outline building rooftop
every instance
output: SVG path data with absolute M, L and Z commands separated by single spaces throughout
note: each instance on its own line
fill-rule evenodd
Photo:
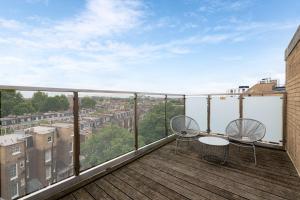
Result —
M 31 135 L 25 134 L 25 131 L 15 131 L 14 133 L 0 136 L 0 146 L 7 146 L 15 144 L 19 142 L 19 140 L 23 139 L 30 136 Z
M 33 127 L 29 128 L 29 130 L 38 134 L 46 134 L 51 133 L 55 131 L 55 128 L 54 127 L 40 126 L 35 126 L 37 127 Z
M 73 124 L 71 123 L 55 123 L 50 125 L 54 126 L 52 127 L 65 128 L 72 128 L 73 126 Z

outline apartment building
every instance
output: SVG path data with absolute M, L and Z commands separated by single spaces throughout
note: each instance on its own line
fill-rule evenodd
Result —
M 64 179 L 72 175 L 73 175 L 73 151 L 74 127 L 72 123 L 57 123 L 50 125 L 55 128 L 57 132 L 57 158 L 56 156 L 57 181 L 63 180 Z
M 32 135 L 33 139 L 35 153 L 34 155 L 35 157 L 30 161 L 31 163 L 29 170 L 29 174 L 31 175 L 31 178 L 36 179 L 44 186 L 50 185 L 51 183 L 56 182 L 56 169 L 57 151 L 57 147 L 56 149 L 58 137 L 56 128 L 52 127 L 40 126 L 36 126 L 25 130 L 27 134 Z
M 26 145 L 30 143 L 25 139 L 31 136 L 24 133 L 20 131 L 15 133 L 7 135 L 0 136 L 0 165 L 1 179 L 0 183 L 1 193 L 1 197 L 5 199 L 14 199 L 22 195 L 26 194 L 26 177 L 27 179 L 26 170 L 26 159 L 25 161 L 26 155 Z
M 37 126 L 42 122 L 46 120 L 49 124 L 50 123 L 57 121 L 71 121 L 73 118 L 73 113 L 69 111 L 64 111 L 66 112 L 52 112 L 39 114 L 39 113 L 34 114 L 30 115 L 13 116 L 9 116 L 1 118 L 0 119 L 1 130 L 1 134 L 6 134 L 11 133 L 15 130 L 20 130 L 29 128 L 35 126 Z
M 26 193 L 30 193 L 56 182 L 66 178 L 73 174 L 73 137 L 74 132 L 72 123 L 56 123 L 49 126 L 38 126 L 26 129 L 23 131 L 14 131 L 16 133 L 0 136 L 0 151 L 1 173 L 1 197 L 5 199 L 13 199 Z M 82 135 L 85 139 L 85 134 Z
M 278 80 L 269 78 L 266 78 L 262 79 L 256 84 L 251 87 L 247 92 L 248 94 L 257 93 L 265 93 L 277 91 L 285 91 L 285 87 L 279 85 Z

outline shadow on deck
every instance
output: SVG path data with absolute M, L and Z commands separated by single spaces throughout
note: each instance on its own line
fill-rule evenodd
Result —
M 179 200 L 186 199 L 207 199 L 211 200 L 228 199 L 270 199 L 274 200 L 285 199 L 300 199 L 300 180 L 287 154 L 283 151 L 257 147 L 257 158 L 258 164 L 254 167 L 252 149 L 242 148 L 240 153 L 236 147 L 230 145 L 230 150 L 228 162 L 224 165 L 213 164 L 205 161 L 200 158 L 198 149 L 194 147 L 181 147 L 177 154 L 174 153 L 174 141 L 133 162 L 109 174 L 62 198 L 64 200 L 97 200 L 102 199 L 109 200 L 114 199 L 119 200 L 134 199 L 138 200 L 145 199 Z

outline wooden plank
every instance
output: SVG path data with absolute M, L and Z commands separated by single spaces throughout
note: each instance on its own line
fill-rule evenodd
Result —
M 229 169 L 238 171 L 239 173 L 247 175 L 252 177 L 256 179 L 260 179 L 264 181 L 269 182 L 280 185 L 286 187 L 295 189 L 299 190 L 299 177 L 288 177 L 284 175 L 278 174 L 280 172 L 271 172 L 267 170 L 259 168 L 254 167 L 250 165 L 245 164 L 237 163 L 232 162 L 232 160 L 228 160 L 231 162 L 228 162 L 226 166 L 222 166 L 225 168 L 227 167 Z M 193 160 L 199 160 L 199 154 L 191 151 L 180 151 L 180 155 L 181 154 L 185 157 L 189 158 Z M 160 151 L 168 152 L 172 153 L 173 149 L 168 145 L 159 150 Z
M 159 163 L 155 163 L 155 167 L 172 175 L 188 182 L 202 188 L 206 189 L 206 190 L 216 194 L 221 197 L 219 197 L 220 200 L 223 196 L 226 199 L 231 199 L 235 200 L 246 199 L 233 193 L 218 187 L 217 187 L 214 185 L 207 183 L 206 182 L 196 178 L 182 173 L 172 169 L 165 166 L 161 166 Z M 144 158 L 141 162 L 145 162 Z
M 106 194 L 104 190 L 99 187 L 94 183 L 90 183 L 92 184 L 87 185 L 84 187 L 87 191 L 88 192 L 95 198 L 93 199 L 100 200 L 112 200 L 112 198 L 107 194 Z
M 74 196 L 71 194 L 70 194 L 66 196 L 62 198 L 60 199 L 62 200 L 76 200 Z
M 256 199 L 258 200 L 264 198 L 268 198 L 272 197 L 274 199 L 283 199 L 269 194 L 262 191 L 256 190 L 252 188 L 245 185 L 240 184 L 222 177 L 216 176 L 218 175 L 211 174 L 201 170 L 196 170 L 198 169 L 183 164 L 168 160 L 169 161 L 164 163 L 167 167 L 172 168 L 178 170 L 185 174 L 196 177 L 207 182 L 208 183 L 212 184 L 229 191 L 245 198 L 252 199 Z M 136 164 L 134 163 L 129 166 Z
M 156 156 L 154 155 L 150 155 L 139 161 L 144 162 L 151 164 L 155 163 L 158 168 L 158 164 L 154 162 L 159 160 L 167 163 L 171 161 L 167 158 L 174 158 L 175 161 L 184 164 L 188 163 L 189 166 L 197 168 L 199 170 L 204 170 L 208 172 L 235 182 L 251 187 L 255 189 L 264 191 L 269 193 L 271 196 L 276 195 L 282 198 L 293 199 L 296 197 L 300 199 L 299 193 L 295 192 L 291 189 L 266 182 L 241 174 L 237 172 L 232 171 L 224 167 L 221 168 L 207 163 L 201 163 L 201 161 L 197 162 L 184 157 L 178 155 L 170 157 L 171 156 L 163 155 Z M 163 167 L 164 170 L 167 167 Z M 271 198 L 277 198 L 276 196 Z
M 142 163 L 141 162 L 142 165 L 141 166 L 139 162 L 136 162 L 135 165 L 136 165 L 144 170 L 146 170 L 152 173 L 154 177 L 155 176 L 158 176 L 167 180 L 168 181 L 175 183 L 179 185 L 186 190 L 191 191 L 192 191 L 200 196 L 199 197 L 201 196 L 208 199 L 215 200 L 223 200 L 227 199 L 222 196 L 218 195 L 215 193 L 207 190 L 182 179 L 175 177 L 173 174 L 165 173 L 164 170 L 157 170 L 156 166 L 156 162 L 154 161 L 155 162 L 151 163 L 151 167 Z
M 189 155 L 182 155 L 182 153 L 178 154 L 171 157 L 182 156 L 177 159 L 189 161 L 195 165 L 197 164 L 197 167 L 201 167 L 206 170 L 209 170 L 214 165 L 207 165 L 207 163 L 203 162 L 202 163 L 202 159 L 198 158 L 198 156 L 191 159 L 188 156 L 192 156 L 190 152 Z M 226 166 L 222 166 L 220 169 L 219 165 L 216 165 L 216 166 L 214 169 L 219 171 L 218 175 L 225 175 L 229 173 L 230 174 L 229 178 L 233 178 L 236 173 L 243 176 L 242 170 L 244 169 L 242 168 L 239 170 L 235 170 L 234 168 Z M 254 181 L 256 185 L 257 184 L 264 184 L 273 188 L 277 186 L 278 185 L 277 181 L 276 184 L 263 180 L 259 179 L 257 180 L 258 177 L 256 175 L 255 179 L 251 177 L 250 180 L 248 176 L 249 181 Z M 163 154 L 167 154 L 165 156 L 169 157 L 169 154 L 172 153 L 172 150 L 166 151 L 165 149 L 162 151 L 158 151 L 150 155 L 155 155 L 161 153 L 163 157 Z M 253 175 L 251 174 L 246 174 L 251 176 Z M 242 180 L 246 179 L 245 178 L 245 175 L 244 177 Z M 282 187 L 281 185 L 281 188 L 285 188 L 287 187 Z M 299 178 L 297 181 L 300 180 Z
M 132 177 L 138 180 L 144 184 L 148 187 L 173 200 L 188 200 L 188 198 L 187 198 L 181 194 L 180 194 L 176 191 L 170 189 L 163 185 L 159 182 L 157 182 L 127 167 L 125 167 L 119 171 L 126 173 L 127 175 Z
M 240 170 L 240 173 L 243 173 L 249 175 L 254 176 L 257 178 L 272 182 L 277 181 L 274 183 L 284 186 L 290 186 L 298 188 L 299 184 L 300 184 L 299 177 L 293 177 L 280 174 L 281 172 L 276 171 L 272 171 L 268 169 L 260 168 L 253 166 L 247 162 L 245 163 L 239 163 L 235 162 L 230 158 L 228 163 L 227 164 L 228 167 L 233 168 Z M 179 154 L 183 154 L 185 158 L 186 157 L 190 158 L 194 160 L 199 160 L 199 153 L 195 153 L 195 151 L 181 150 Z M 166 146 L 157 151 L 165 151 L 171 153 L 174 149 L 175 148 L 171 145 L 168 145 Z M 274 166 L 277 163 L 273 163 Z
M 94 200 L 94 199 L 87 191 L 82 188 L 72 193 L 76 199 L 77 200 Z
M 118 171 L 113 172 L 113 175 L 124 181 L 126 181 L 126 183 L 130 185 L 134 188 L 142 193 L 148 197 L 153 200 L 167 200 L 169 199 L 158 192 L 147 186 L 146 184 L 139 180 L 134 178 L 131 176 L 129 176 L 121 171 L 122 170 L 118 170 Z
M 206 199 L 206 198 L 194 192 L 182 187 L 179 182 L 175 183 L 170 181 L 165 178 L 167 177 L 162 177 L 152 173 L 152 170 L 151 172 L 146 170 L 140 165 L 137 162 L 131 165 L 128 165 L 129 168 L 134 170 L 141 174 L 142 174 L 147 177 L 154 180 L 154 181 L 158 182 L 171 189 L 181 194 L 187 198 L 193 200 L 201 200 Z
M 221 200 L 230 199 L 234 200 L 249 199 L 257 200 L 264 199 L 280 200 L 289 199 L 300 199 L 300 178 L 294 175 L 295 170 L 285 152 L 257 147 L 258 161 L 258 166 L 251 165 L 251 151 L 242 150 L 241 152 L 231 149 L 229 162 L 225 165 L 209 163 L 201 159 L 198 152 L 193 148 L 185 148 L 183 144 L 179 153 L 174 154 L 174 143 L 171 143 L 108 175 L 82 188 L 63 198 L 63 200 L 78 200 L 85 199 L 90 200 L 97 199 L 110 200 L 115 199 L 126 200 L 133 199 L 137 200 L 141 199 L 152 200 L 171 200 L 204 199 Z
M 127 195 L 104 179 L 105 178 L 101 178 L 94 182 L 99 186 L 99 187 L 103 189 L 106 193 L 114 199 L 119 200 L 130 200 L 130 199 Z
M 125 182 L 119 179 L 113 175 L 111 174 L 110 174 L 106 176 L 105 175 L 104 180 L 105 180 L 109 182 L 123 192 L 132 199 L 137 200 L 143 199 L 144 200 L 151 200 L 148 197 L 141 193 L 137 190 L 129 185 Z

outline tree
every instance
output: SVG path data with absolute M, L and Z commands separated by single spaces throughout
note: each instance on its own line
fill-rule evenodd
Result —
M 139 138 L 144 141 L 145 144 L 149 144 L 158 140 L 166 136 L 165 123 L 165 104 L 164 102 L 153 106 L 145 115 L 141 121 L 139 123 Z M 172 100 L 173 101 L 167 102 L 166 112 L 167 116 L 167 126 L 169 130 L 169 122 L 172 117 L 177 115 L 181 115 L 184 114 L 184 108 L 181 102 Z M 170 132 L 170 130 L 167 131 Z
M 64 95 L 49 97 L 46 93 L 42 92 L 36 92 L 34 93 L 32 98 L 27 100 L 25 100 L 21 93 L 14 90 L 1 90 L 0 92 L 1 96 L 0 101 L 1 117 L 7 116 L 11 114 L 17 115 L 21 115 L 26 114 L 38 112 L 59 111 L 67 110 L 69 107 L 69 103 L 67 97 Z
M 7 116 L 11 114 L 13 114 L 13 109 L 14 111 L 15 107 L 22 103 L 26 102 L 25 101 L 21 93 L 14 90 L 2 90 L 0 91 L 1 96 L 0 101 L 1 117 Z
M 12 113 L 13 111 L 13 114 L 17 115 L 30 114 L 35 112 L 35 110 L 31 104 L 31 102 L 29 101 L 25 102 L 23 102 L 18 104 L 15 106 L 14 107 Z
M 159 103 L 161 104 L 155 105 L 147 112 L 143 118 L 143 120 L 139 121 L 139 136 L 142 136 L 139 140 L 140 142 L 141 138 L 145 143 L 145 144 L 149 144 L 162 138 L 165 136 L 165 104 L 163 103 Z M 139 146 L 141 146 L 140 143 Z
M 82 166 L 85 168 L 97 165 L 104 162 L 128 152 L 134 150 L 134 139 L 133 134 L 126 129 L 120 127 L 116 125 L 110 124 L 110 125 L 96 132 L 82 144 L 81 149 L 81 153 L 84 157 L 84 160 L 82 162 Z
M 31 100 L 32 102 L 32 104 L 35 109 L 36 110 L 40 112 L 56 111 L 60 111 L 67 110 L 69 107 L 69 103 L 67 97 L 64 95 L 57 96 L 59 95 L 57 95 L 53 97 L 47 97 L 49 96 L 45 93 L 41 92 L 35 92 Z
M 46 102 L 48 98 L 48 95 L 46 93 L 42 92 L 38 91 L 40 92 L 35 92 L 31 100 L 32 101 L 32 105 L 35 109 L 36 111 L 41 112 L 45 112 L 46 110 L 44 109 Z
M 42 110 L 45 111 L 60 111 L 67 110 L 69 107 L 69 103 L 65 95 L 62 95 L 60 96 L 57 95 L 53 97 L 48 97 L 44 105 Z
M 81 100 L 81 107 L 84 108 L 88 108 L 86 109 L 90 108 L 94 109 L 96 105 L 96 101 L 93 99 L 89 97 L 83 97 Z

